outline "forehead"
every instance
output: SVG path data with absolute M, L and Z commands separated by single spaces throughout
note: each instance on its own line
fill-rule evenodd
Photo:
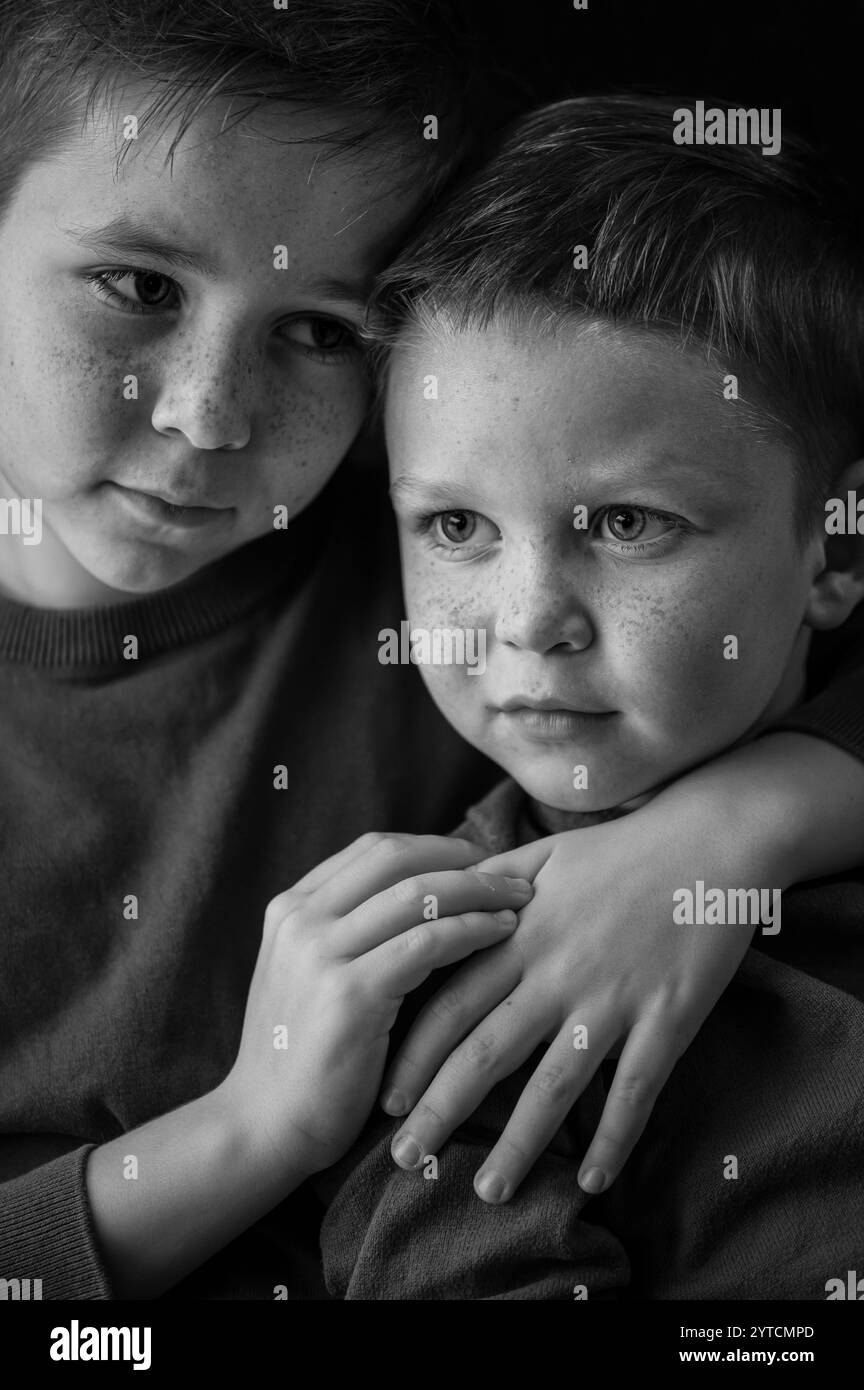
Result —
M 137 137 L 126 138 L 149 103 L 150 92 L 133 87 L 124 90 L 111 104 L 99 103 L 82 131 L 28 170 L 19 192 L 36 226 L 92 228 L 121 218 L 158 224 L 159 233 L 196 244 L 214 265 L 252 265 L 257 258 L 272 268 L 275 245 L 287 245 L 292 264 L 302 271 L 305 262 L 332 261 L 336 275 L 350 268 L 369 274 L 389 252 L 415 209 L 415 198 L 385 182 L 380 150 L 347 158 L 335 156 L 326 138 L 335 120 L 325 112 L 302 112 L 286 104 L 264 106 L 232 125 L 229 102 L 215 99 L 193 120 L 169 159 L 178 126 L 175 119 L 142 125 Z
M 726 366 L 707 362 L 700 349 L 684 345 L 670 334 L 615 326 L 585 316 L 552 325 L 548 320 L 498 319 L 485 328 L 457 328 L 450 319 L 439 316 L 409 327 L 392 353 L 387 383 L 386 414 L 389 429 L 395 433 L 409 419 L 413 429 L 426 420 L 440 430 L 488 429 L 511 439 L 539 439 L 596 448 L 647 434 L 687 437 L 694 445 L 717 439 L 729 447 L 741 432 L 740 411 L 722 396 Z M 430 401 L 416 385 L 433 373 L 438 397 Z
M 408 329 L 393 353 L 388 379 L 385 415 L 388 447 L 395 474 L 431 481 L 443 478 L 463 483 L 504 481 L 527 492 L 547 484 L 555 491 L 629 489 L 662 483 L 668 495 L 719 506 L 770 506 L 792 494 L 794 458 L 788 447 L 757 432 L 743 402 L 724 399 L 723 382 L 728 369 L 670 334 L 613 326 L 588 317 L 556 325 L 500 320 L 486 328 L 462 330 L 440 317 Z M 435 393 L 423 388 L 434 375 Z

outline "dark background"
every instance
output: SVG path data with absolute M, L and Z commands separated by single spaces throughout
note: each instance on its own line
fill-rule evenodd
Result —
M 864 0 L 784 0 L 715 0 L 588 0 L 588 11 L 574 11 L 571 0 L 456 0 L 456 6 L 490 60 L 519 75 L 519 87 L 513 95 L 513 110 L 562 97 L 614 89 L 667 90 L 695 99 L 721 98 L 745 106 L 782 108 L 782 130 L 797 130 L 819 146 L 828 164 L 845 176 L 864 209 Z

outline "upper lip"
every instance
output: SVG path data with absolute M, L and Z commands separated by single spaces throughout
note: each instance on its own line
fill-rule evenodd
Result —
M 541 697 L 542 698 L 517 695 L 501 703 L 499 707 L 504 713 L 526 708 L 534 710 L 557 711 L 563 710 L 576 713 L 595 714 L 611 713 L 613 711 L 588 708 L 583 704 L 576 704 L 559 696 Z

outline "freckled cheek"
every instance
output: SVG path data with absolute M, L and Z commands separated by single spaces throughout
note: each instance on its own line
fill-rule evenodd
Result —
M 735 604 L 672 604 L 666 609 L 643 613 L 642 620 L 620 626 L 615 647 L 617 672 L 626 672 L 622 682 L 633 712 L 682 741 L 690 732 L 737 727 L 755 718 L 769 693 L 776 663 L 767 658 L 758 623 Z M 728 638 L 737 638 L 737 660 L 723 654 L 735 650 Z
M 467 574 L 464 565 L 457 562 L 435 562 L 412 541 L 402 538 L 403 576 L 407 615 L 414 625 L 430 628 L 437 626 L 476 628 L 491 625 L 491 618 L 483 589 L 474 576 Z
M 105 477 L 105 456 L 112 458 L 141 427 L 141 401 L 124 399 L 124 378 L 133 370 L 129 357 L 86 348 L 28 341 L 14 355 L 12 367 L 7 359 L 3 374 L 4 400 L 18 407 L 21 422 L 19 456 L 31 460 L 45 498 L 70 496 L 82 486 Z
M 266 421 L 264 447 L 271 486 L 280 494 L 280 500 L 289 501 L 281 495 L 290 487 L 292 497 L 308 497 L 318 490 L 337 468 L 361 426 L 368 406 L 369 393 L 364 381 L 343 378 L 328 388 L 301 392 L 296 390 L 277 394 Z

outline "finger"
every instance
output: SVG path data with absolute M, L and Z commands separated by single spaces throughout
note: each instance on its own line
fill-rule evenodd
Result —
M 340 851 L 330 856 L 318 864 L 292 886 L 292 891 L 313 892 L 334 877 L 342 869 L 368 851 L 377 836 L 377 832 L 371 832 L 352 841 Z
M 619 1174 L 644 1130 L 656 1101 L 680 1054 L 667 1030 L 661 1031 L 656 1019 L 649 1018 L 632 1030 L 622 1052 L 597 1130 L 580 1168 L 579 1181 L 584 1190 L 594 1194 L 604 1191 Z
M 362 902 L 334 927 L 333 943 L 336 950 L 350 956 L 356 956 L 373 949 L 392 937 L 423 921 L 429 922 L 471 912 L 494 912 L 508 908 L 521 909 L 530 898 L 533 890 L 527 881 L 506 879 L 500 876 L 482 874 L 472 868 L 413 874 Z
M 371 994 L 380 997 L 382 992 L 392 998 L 401 998 L 422 983 L 433 970 L 453 963 L 478 950 L 506 939 L 514 930 L 518 920 L 515 913 L 508 909 L 497 912 L 471 912 L 434 921 L 423 922 L 395 936 L 381 945 L 359 957 L 352 967 L 358 970 Z
M 440 1066 L 476 1023 L 487 1016 L 520 983 L 521 965 L 518 956 L 505 950 L 491 950 L 465 963 L 423 1007 L 416 1017 L 385 1075 L 381 1092 L 381 1105 L 391 1116 L 406 1114 L 429 1084 Z
M 549 859 L 554 845 L 550 848 L 549 838 L 527 844 L 516 849 L 482 859 L 477 867 L 486 872 L 499 873 L 533 880 Z
M 478 857 L 477 847 L 466 841 L 446 836 L 419 836 L 378 833 L 362 837 L 358 843 L 362 852 L 345 860 L 319 887 L 322 909 L 336 917 L 344 916 L 375 895 L 406 879 L 436 870 L 461 870 L 474 867 Z
M 566 1119 L 569 1112 L 592 1078 L 615 1038 L 615 1028 L 599 1018 L 595 1021 L 587 1014 L 584 1025 L 591 1045 L 584 1048 L 574 1046 L 575 1038 L 573 1027 L 569 1025 L 555 1039 L 532 1074 L 500 1138 L 475 1176 L 474 1187 L 480 1198 L 491 1203 L 500 1203 L 510 1199 Z
M 468 1118 L 500 1079 L 516 1070 L 541 1042 L 545 1031 L 545 1021 L 540 1011 L 523 1002 L 518 989 L 465 1039 L 447 1061 L 395 1136 L 390 1150 L 399 1166 L 409 1168 L 417 1166 L 423 1156 L 436 1153 L 458 1125 Z

